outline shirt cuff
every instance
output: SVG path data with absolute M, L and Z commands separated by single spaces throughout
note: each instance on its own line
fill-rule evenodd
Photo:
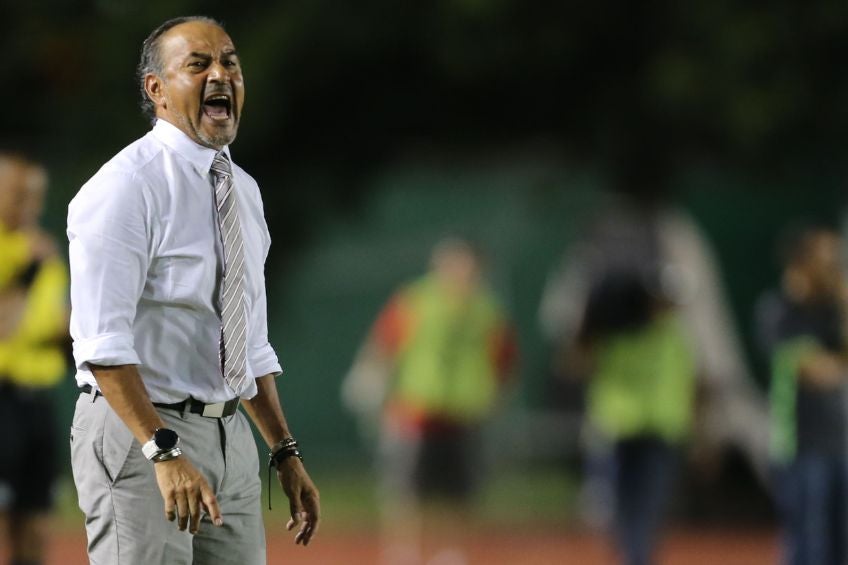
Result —
M 277 376 L 282 373 L 282 369 L 280 365 L 276 354 L 271 345 L 266 343 L 264 346 L 251 349 L 249 357 L 250 366 L 253 373 L 256 378 L 270 374 Z
M 88 339 L 74 341 L 73 350 L 76 368 L 80 370 L 86 370 L 89 363 L 97 365 L 109 366 L 131 364 L 142 364 L 134 348 L 134 340 L 132 334 L 111 333 L 113 334 L 104 334 Z

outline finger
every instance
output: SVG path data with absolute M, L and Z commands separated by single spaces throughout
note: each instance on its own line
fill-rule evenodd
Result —
M 286 530 L 291 531 L 294 527 L 300 523 L 300 520 L 298 516 L 297 518 L 297 513 L 293 513 L 291 518 L 288 521 L 286 525 Z
M 164 508 L 166 519 L 169 521 L 174 521 L 176 518 L 176 505 L 173 497 L 168 497 L 165 501 Z
M 180 491 L 176 497 L 178 520 L 178 527 L 180 531 L 185 531 L 188 525 L 189 509 L 186 493 Z
M 293 493 L 290 497 L 290 512 L 291 518 L 288 522 L 286 528 L 290 531 L 297 525 L 301 523 L 305 515 L 300 500 L 299 493 Z
M 190 513 L 189 530 L 191 534 L 195 534 L 198 532 L 201 515 L 201 493 L 198 491 L 190 493 L 188 498 L 189 510 Z
M 295 537 L 295 544 L 301 544 L 307 546 L 311 540 L 314 530 L 312 523 L 307 520 L 305 520 L 300 530 Z
M 305 540 L 304 545 L 307 545 L 313 536 L 317 533 L 320 522 L 320 505 L 318 491 L 313 491 L 306 497 L 305 502 L 306 514 L 305 519 L 309 525 L 309 529 L 305 534 Z
M 203 505 L 214 525 L 219 526 L 223 526 L 223 517 L 215 495 L 208 485 L 201 485 L 201 497 Z
M 311 540 L 317 532 L 320 520 L 317 507 L 315 505 L 304 517 L 304 526 L 295 538 L 296 543 L 301 542 L 305 547 L 309 544 Z

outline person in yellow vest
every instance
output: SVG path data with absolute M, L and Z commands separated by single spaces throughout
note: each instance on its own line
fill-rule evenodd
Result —
M 465 520 L 470 499 L 479 478 L 478 431 L 495 407 L 515 361 L 517 346 L 503 308 L 483 280 L 482 256 L 475 246 L 466 240 L 451 238 L 438 243 L 432 255 L 432 271 L 400 289 L 382 310 L 343 387 L 343 397 L 348 406 L 361 415 L 379 417 L 379 449 L 380 493 L 384 527 L 383 563 L 410 564 L 423 562 L 421 535 L 433 525 L 422 505 L 438 502 L 438 523 L 442 526 L 436 537 L 444 544 L 430 562 L 465 563 L 459 538 L 445 542 L 452 532 L 455 538 Z
M 4 188 L 0 193 L 0 255 L 0 291 L 9 287 L 16 279 L 25 275 L 26 269 L 48 257 L 53 257 L 56 253 L 56 247 L 53 239 L 38 227 L 38 217 L 41 211 L 46 183 L 46 172 L 40 166 L 27 162 L 22 156 L 0 153 L 0 174 Z
M 586 446 L 586 479 L 583 494 L 596 514 L 588 516 L 609 530 L 622 565 L 653 565 L 656 561 L 669 507 L 693 430 L 699 369 L 698 348 L 706 347 L 686 325 L 686 307 L 690 307 L 702 281 L 693 277 L 696 272 L 669 247 L 669 212 L 659 201 L 626 199 L 603 211 L 571 250 L 572 278 L 562 298 L 571 303 L 573 328 L 558 337 L 558 364 L 563 376 L 585 376 L 585 412 L 582 432 Z
M 0 460 L 0 512 L 5 513 L 12 565 L 32 565 L 42 563 L 46 544 L 47 522 L 57 470 L 56 459 L 57 437 L 50 388 L 58 383 L 67 372 L 63 345 L 67 332 L 67 270 L 50 238 L 37 227 L 48 179 L 42 167 L 19 156 L 0 155 L 0 426 L 9 431 L 2 441 L 3 456 Z

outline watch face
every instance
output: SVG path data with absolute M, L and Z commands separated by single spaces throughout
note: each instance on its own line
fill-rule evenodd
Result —
M 157 446 L 161 450 L 168 450 L 173 448 L 176 446 L 179 439 L 177 433 L 172 430 L 165 428 L 158 428 L 154 434 L 154 440 Z

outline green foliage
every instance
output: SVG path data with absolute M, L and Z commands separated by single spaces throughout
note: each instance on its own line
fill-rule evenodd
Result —
M 831 0 L 805 5 L 783 0 L 762 4 L 707 0 L 688 2 L 523 2 L 503 0 L 443 0 L 435 2 L 239 2 L 70 2 L 54 0 L 10 6 L 11 32 L 1 39 L 14 88 L 5 89 L 2 127 L 7 143 L 23 143 L 39 152 L 67 178 L 66 194 L 117 148 L 147 127 L 137 111 L 133 70 L 141 40 L 160 21 L 176 15 L 204 12 L 224 20 L 242 53 L 247 73 L 248 101 L 238 157 L 262 178 L 275 177 L 287 188 L 310 169 L 321 168 L 333 179 L 322 188 L 330 205 L 346 206 L 362 189 L 355 179 L 421 139 L 460 150 L 543 135 L 563 145 L 565 153 L 613 165 L 645 144 L 663 168 L 684 158 L 705 156 L 758 167 L 788 157 L 796 161 L 839 153 L 848 120 L 843 101 L 848 99 L 848 80 L 841 66 L 848 53 L 848 4 Z M 270 204 L 291 207 L 301 201 L 295 190 L 268 194 Z M 309 220 L 280 211 L 295 232 L 308 231 Z

